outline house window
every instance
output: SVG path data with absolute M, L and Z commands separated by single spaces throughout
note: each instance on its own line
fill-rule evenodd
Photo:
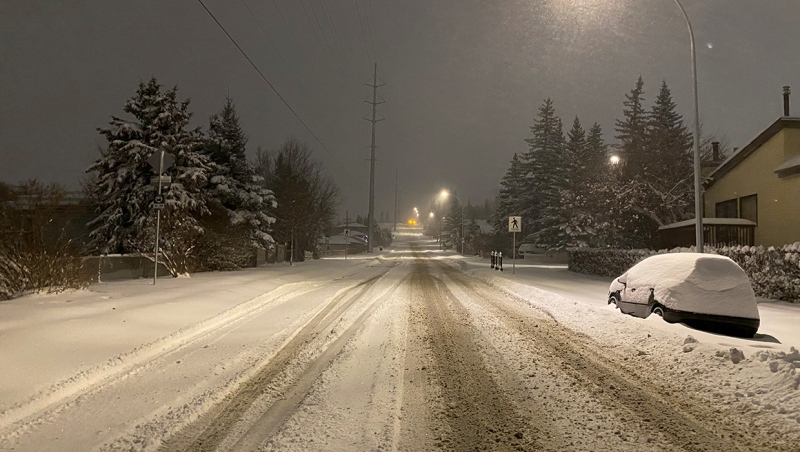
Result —
M 752 195 L 740 198 L 740 218 L 745 219 L 758 223 L 757 200 L 757 193 Z
M 738 218 L 738 206 L 737 199 L 728 200 L 716 203 L 715 208 L 715 213 L 716 218 Z

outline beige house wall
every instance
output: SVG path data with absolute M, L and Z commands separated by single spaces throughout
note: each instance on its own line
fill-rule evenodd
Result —
M 800 129 L 784 128 L 708 189 L 704 195 L 705 217 L 715 218 L 715 205 L 719 202 L 736 198 L 757 194 L 758 210 L 758 222 L 755 231 L 755 245 L 779 246 L 800 241 L 800 174 L 779 178 L 773 171 L 791 156 L 800 154 Z

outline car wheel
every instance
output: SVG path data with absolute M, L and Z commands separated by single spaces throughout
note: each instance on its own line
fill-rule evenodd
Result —
M 664 316 L 664 312 L 662 307 L 660 306 L 655 306 L 652 311 L 653 314 L 658 315 L 658 316 L 663 318 Z
M 613 294 L 609 296 L 608 300 L 608 304 L 614 304 L 615 307 L 618 308 L 618 303 L 617 305 L 618 300 L 618 296 L 617 294 Z

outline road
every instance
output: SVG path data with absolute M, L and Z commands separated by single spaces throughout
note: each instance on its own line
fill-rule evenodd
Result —
M 134 367 L 109 376 L 56 403 L 32 408 L 9 421 L 15 410 L 6 411 L 5 431 L 0 427 L 0 449 L 28 450 L 299 451 L 547 450 L 690 451 L 796 450 L 796 442 L 776 440 L 769 430 L 754 430 L 749 418 L 732 405 L 717 405 L 656 373 L 648 374 L 615 349 L 573 330 L 525 300 L 464 272 L 457 262 L 411 231 L 404 231 L 393 250 L 370 265 L 318 284 L 291 283 L 184 331 L 180 340 L 162 344 L 143 356 Z

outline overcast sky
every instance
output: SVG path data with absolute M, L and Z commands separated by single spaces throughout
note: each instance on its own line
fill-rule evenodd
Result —
M 196 0 L 3 0 L 0 18 L 0 180 L 15 183 L 30 177 L 78 188 L 78 181 L 104 144 L 96 129 L 118 114 L 141 80 L 155 76 L 164 86 L 178 85 L 180 98 L 190 98 L 195 124 L 207 127 L 208 117 L 222 106 L 228 94 L 234 99 L 248 136 L 251 157 L 257 146 L 275 150 L 290 134 L 307 142 L 342 191 L 342 212 L 366 214 L 368 209 L 370 129 L 366 120 L 372 88 L 365 86 L 377 61 L 381 100 L 377 132 L 376 215 L 393 209 L 396 171 L 399 175 L 400 211 L 404 218 L 413 206 L 424 206 L 443 187 L 457 192 L 464 202 L 480 203 L 495 196 L 513 153 L 525 151 L 529 128 L 543 99 L 550 96 L 566 125 L 577 114 L 587 128 L 595 121 L 602 124 L 607 142 L 613 142 L 613 121 L 621 116 L 623 97 L 643 75 L 648 107 L 662 79 L 667 81 L 682 114 L 691 114 L 690 42 L 683 18 L 673 0 L 208 0 L 203 1 L 328 150 L 313 139 Z M 800 112 L 800 31 L 797 0 L 683 0 L 696 33 L 701 117 L 706 130 L 725 137 L 732 146 L 741 146 L 782 114 L 782 85 L 795 87 L 794 113 Z

